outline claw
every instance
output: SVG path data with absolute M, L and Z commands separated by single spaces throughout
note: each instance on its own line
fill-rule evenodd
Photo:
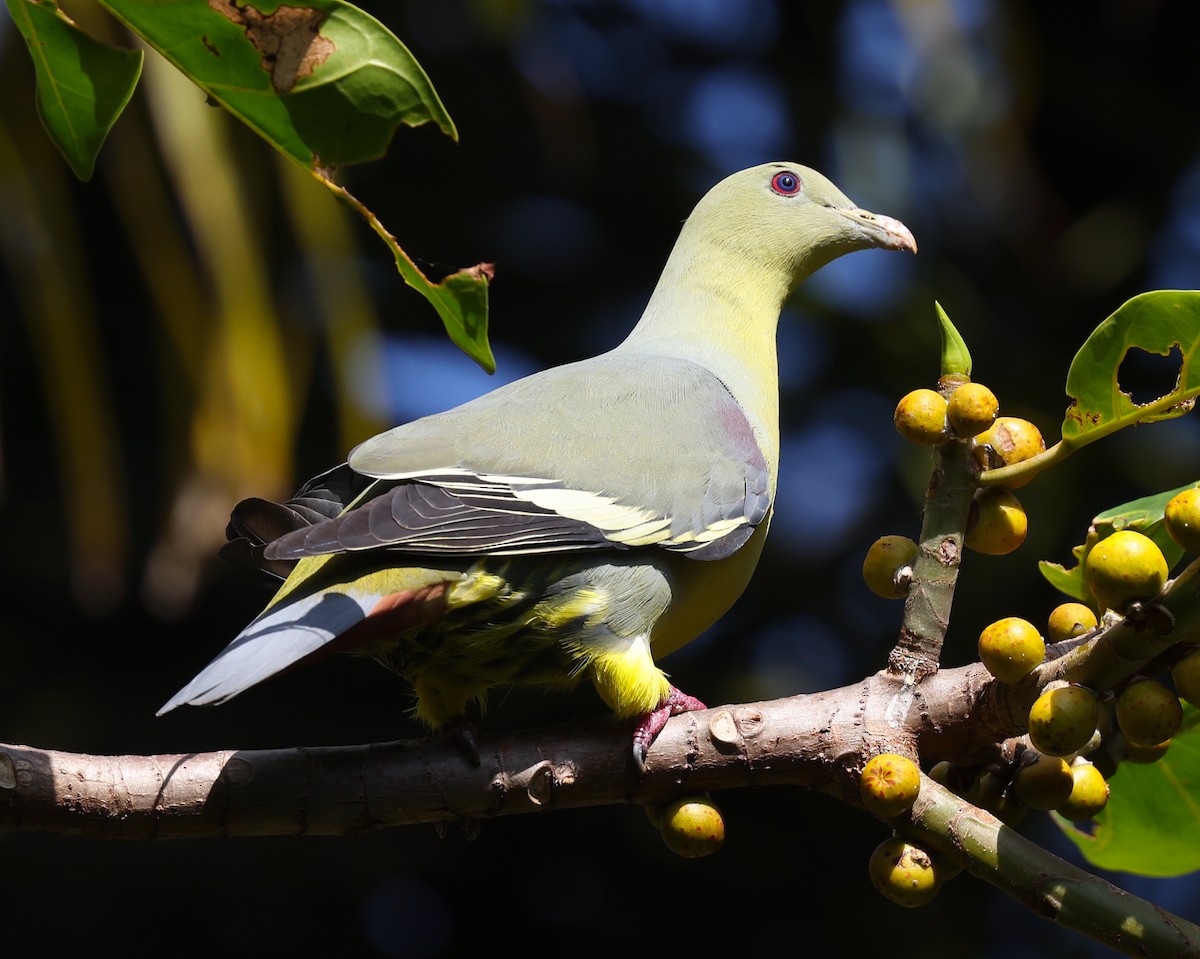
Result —
M 682 692 L 672 685 L 671 690 L 667 697 L 652 711 L 642 716 L 634 730 L 632 745 L 634 759 L 640 769 L 645 769 L 645 761 L 648 750 L 661 732 L 669 718 L 680 713 L 708 708 L 703 702 Z
M 481 821 L 469 819 L 458 820 L 458 828 L 461 835 L 466 841 L 474 841 L 479 837 L 482 826 Z M 437 838 L 445 840 L 449 834 L 450 823 L 446 821 L 438 821 L 433 824 Z
M 461 717 L 441 727 L 442 736 L 446 739 L 452 739 L 456 741 L 467 759 L 475 767 L 480 767 L 481 761 L 477 738 L 477 731 L 474 725 L 466 719 Z

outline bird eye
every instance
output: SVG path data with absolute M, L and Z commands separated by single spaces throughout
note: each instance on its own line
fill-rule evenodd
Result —
M 771 181 L 771 189 L 776 193 L 782 196 L 793 196 L 799 193 L 801 189 L 801 183 L 799 177 L 788 171 L 775 173 Z

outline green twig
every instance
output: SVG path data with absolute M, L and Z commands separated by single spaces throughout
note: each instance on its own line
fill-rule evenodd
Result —
M 1200 927 L 1053 855 L 994 818 L 923 775 L 920 794 L 904 832 L 963 865 L 969 872 L 1017 899 L 1037 914 L 1129 956 L 1158 959 L 1200 955 Z
M 913 682 L 937 670 L 942 646 L 947 632 L 975 482 L 968 443 L 956 441 L 941 445 L 935 451 L 933 468 L 927 492 L 918 554 L 912 566 L 912 584 L 905 601 L 903 621 L 898 642 L 889 656 L 889 671 Z

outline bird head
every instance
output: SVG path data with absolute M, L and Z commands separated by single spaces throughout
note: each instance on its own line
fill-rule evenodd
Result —
M 791 162 L 772 162 L 737 172 L 714 186 L 698 204 L 687 224 L 704 230 L 722 246 L 745 256 L 753 263 L 776 266 L 790 276 L 792 289 L 822 266 L 841 255 L 861 249 L 878 248 L 917 251 L 915 239 L 907 227 L 895 218 L 872 213 L 856 206 L 831 181 L 813 169 Z

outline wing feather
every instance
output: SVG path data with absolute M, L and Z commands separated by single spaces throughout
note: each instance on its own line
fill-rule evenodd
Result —
M 353 451 L 346 467 L 370 485 L 337 516 L 292 508 L 291 524 L 263 548 L 264 561 L 279 564 L 314 555 L 383 548 L 425 555 L 498 555 L 596 549 L 662 548 L 703 560 L 721 559 L 739 549 L 767 514 L 772 498 L 768 467 L 750 422 L 720 381 L 695 363 L 655 357 L 633 367 L 596 361 L 564 367 L 509 385 L 472 403 L 383 433 Z M 653 384 L 666 381 L 672 389 L 654 391 Z

